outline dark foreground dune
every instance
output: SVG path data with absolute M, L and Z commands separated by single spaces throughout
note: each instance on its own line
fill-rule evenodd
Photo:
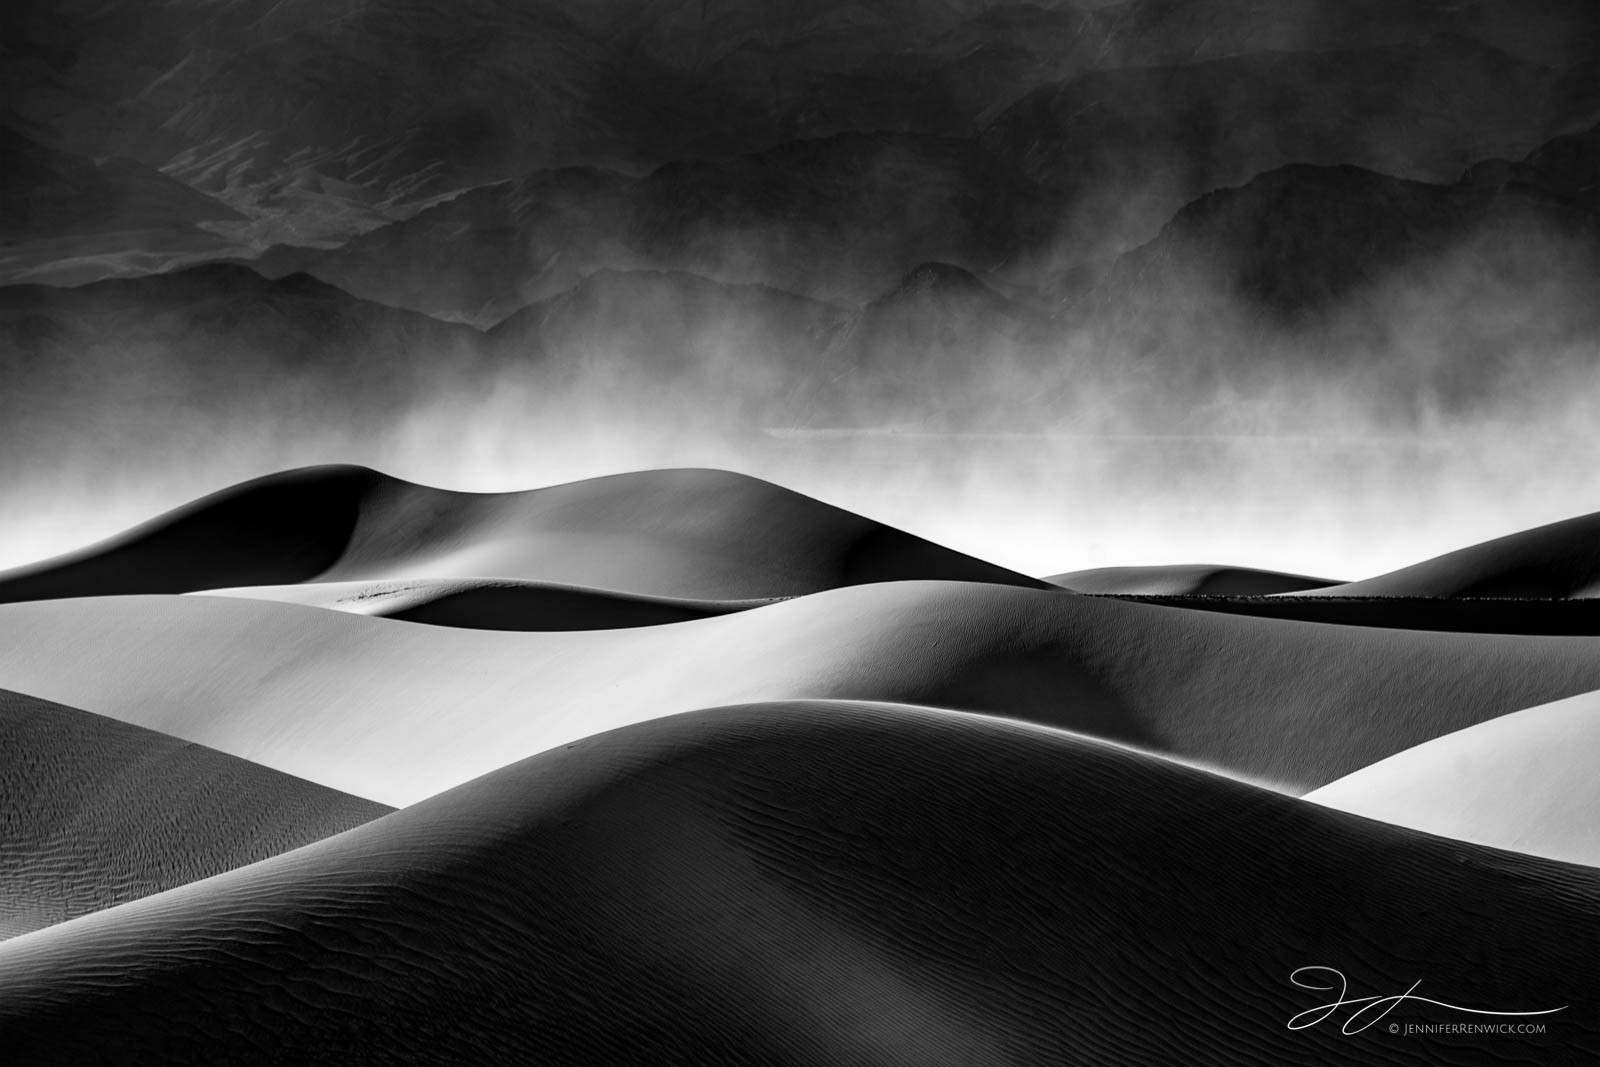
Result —
M 1042 587 L 1044 583 L 755 478 L 723 471 L 692 469 L 644 471 L 513 493 L 475 495 L 420 486 L 358 467 L 318 467 L 272 475 L 219 492 L 83 552 L 0 575 L 0 602 L 289 584 L 303 582 L 485 577 L 565 584 L 650 596 L 718 600 L 793 596 L 846 585 L 909 579 L 938 579 Z
M 201 594 L 292 603 L 402 621 L 470 629 L 529 631 L 561 631 L 615 629 L 658 625 L 729 614 L 766 604 L 774 600 L 712 600 L 649 596 L 550 583 L 493 579 L 418 579 L 393 581 L 321 582 L 200 591 Z
M 983 583 L 897 582 L 832 590 L 727 615 L 667 625 L 603 631 L 506 633 L 413 625 L 296 605 L 226 597 L 103 597 L 0 606 L 0 685 L 147 726 L 362 796 L 398 804 L 420 799 L 536 751 L 661 714 L 759 700 L 815 698 L 888 700 L 1004 714 L 1150 748 L 1301 792 L 1427 740 L 1502 714 L 1600 687 L 1600 638 L 1427 633 L 1249 618 Z
M 141 727 L 0 690 L 0 937 L 9 937 L 248 864 L 328 836 L 387 813 L 391 809 Z
M 1252 568 L 1205 564 L 1109 567 L 1072 572 L 1048 577 L 1047 582 L 1079 593 L 1162 596 L 1256 596 L 1296 592 L 1338 584 L 1335 580 Z
M 329 840 L 238 870 L 0 944 L 0 1030 L 10 1054 L 30 1063 L 409 1063 L 951 1065 L 1094 1063 L 1282 1064 L 1512 1061 L 1581 1062 L 1600 1055 L 1600 1027 L 1586 1006 L 1600 982 L 1592 931 L 1600 920 L 1600 871 L 1451 842 L 1346 815 L 1135 752 L 1025 725 L 918 708 L 808 702 L 728 708 L 646 723 L 547 752 Z M 1341 1033 L 1355 1006 L 1297 1030 L 1289 1022 L 1336 997 L 1290 983 L 1307 966 L 1342 971 L 1352 997 L 1414 994 L 1487 1010 L 1548 1010 L 1545 1035 L 1393 1035 L 1388 1023 L 1475 1019 L 1405 1001 L 1375 1027 Z
M 1303 595 L 1349 597 L 1388 596 L 1419 597 L 1514 597 L 1538 599 L 1600 597 L 1600 511 L 1504 536 L 1368 579 L 1306 591 Z

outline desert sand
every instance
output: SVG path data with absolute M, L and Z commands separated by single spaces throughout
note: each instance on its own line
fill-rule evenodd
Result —
M 1288 1020 L 1328 999 L 1289 984 L 1298 967 L 1339 964 L 1358 996 L 1429 990 L 1463 1004 L 1541 1011 L 1586 1002 L 1600 977 L 1593 945 L 1570 935 L 1600 922 L 1600 872 L 1399 830 L 1106 744 L 1000 720 L 904 706 L 805 702 L 712 710 L 635 725 L 538 755 L 320 844 L 12 940 L 0 948 L 0 1028 L 23 1057 L 220 1062 L 794 1063 L 1001 1064 L 1082 1062 L 1393 1063 L 1394 1038 L 1370 1031 L 1345 1037 L 1336 1024 L 1291 1031 Z M 1570 1008 L 1519 1050 L 1600 1055 L 1593 1017 Z M 1435 1063 L 1480 1063 L 1481 1038 L 1443 1037 L 1428 1044 Z M 1205 982 L 1205 969 L 1221 967 L 1233 980 Z M 1159 956 L 1129 952 L 1159 942 Z
M 765 598 L 749 600 L 715 600 L 651 596 L 543 582 L 483 578 L 479 579 L 432 579 L 320 582 L 207 590 L 193 594 L 295 603 L 383 618 L 473 629 L 510 630 L 572 630 L 611 629 L 663 624 L 732 613 L 787 598 Z
M 1592 0 L 24 0 L 0 23 L 0 1067 L 410 1067 L 1235 1067 L 1600 1065 L 1600 300 L 1600 23 Z
M 1343 596 L 1474 597 L 1541 598 L 1600 598 L 1600 513 L 1594 513 L 1511 534 L 1368 579 L 1306 591 L 1306 595 Z
M 709 599 L 747 599 L 798 595 L 843 585 L 920 578 L 1045 587 L 1042 583 L 772 484 L 722 470 L 665 470 L 613 476 L 518 493 L 470 494 L 415 485 L 362 468 L 345 466 L 298 469 L 227 489 L 156 519 L 127 535 L 56 560 L 0 575 L 0 602 L 131 593 L 174 593 L 225 587 L 332 581 L 488 577 L 559 583 L 651 596 Z
M 758 480 L 711 471 L 652 471 L 513 494 L 448 494 L 351 467 L 272 476 L 209 498 L 107 544 L 12 574 L 0 588 L 4 812 L 0 838 L 0 1036 L 25 1062 L 942 1064 L 1395 1062 L 1385 1029 L 1341 1030 L 1360 1001 L 1320 1024 L 1290 1028 L 1335 995 L 1292 980 L 1299 968 L 1334 968 L 1357 998 L 1414 994 L 1483 1010 L 1551 1012 L 1546 1032 L 1518 1036 L 1517 1050 L 1569 1063 L 1600 1054 L 1600 1029 L 1583 1007 L 1600 981 L 1590 930 L 1600 921 L 1600 862 L 1589 760 L 1600 681 L 1600 635 L 1568 625 L 1498 633 L 1492 620 L 1584 607 L 1581 600 L 1295 595 L 1081 594 L 971 558 Z M 1112 575 L 1125 590 L 1259 581 L 1256 571 L 1181 566 Z M 1469 551 L 1423 565 L 1443 586 L 1472 589 L 1490 564 Z M 1545 574 L 1581 570 L 1586 541 L 1534 533 Z M 1429 1035 L 1429 1062 L 1481 1063 L 1481 1037 Z
M 1428 597 L 1374 595 L 1360 596 L 1323 595 L 1315 589 L 1302 594 L 1229 595 L 1207 594 L 1094 594 L 1147 604 L 1264 618 L 1390 629 L 1462 633 L 1585 636 L 1600 635 L 1600 598 Z
M 502 633 L 407 624 L 292 604 L 207 596 L 95 597 L 0 606 L 0 685 L 175 735 L 319 783 L 391 804 L 411 803 L 520 756 L 649 717 L 729 703 L 809 697 L 887 700 L 1004 714 L 1164 751 L 1302 792 L 1424 741 L 1507 712 L 1600 687 L 1600 638 L 1443 634 L 1255 619 L 977 583 L 893 582 L 840 588 L 720 617 L 615 631 Z
M 391 809 L 140 727 L 12 693 L 0 692 L 0 800 L 5 832 L 0 838 L 0 937 L 9 937 L 241 866 L 320 839 L 387 813 Z
M 1278 593 L 1291 593 L 1340 584 L 1330 579 L 1226 565 L 1157 565 L 1151 566 L 1098 568 L 1051 576 L 1046 581 L 1079 593 L 1169 596 L 1257 596 Z
M 1508 714 L 1444 736 L 1378 762 L 1307 794 L 1305 799 L 1334 808 L 1440 835 L 1600 868 L 1600 776 L 1595 773 L 1595 756 L 1600 750 L 1600 693 L 1593 692 Z

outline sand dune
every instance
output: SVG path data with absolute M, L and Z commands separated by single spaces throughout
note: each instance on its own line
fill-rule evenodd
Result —
M 1346 596 L 1493 597 L 1567 598 L 1600 596 L 1600 511 L 1508 535 L 1369 579 L 1323 588 L 1306 595 Z
M 488 577 L 568 584 L 659 597 L 737 600 L 799 595 L 837 586 L 908 579 L 940 579 L 1044 587 L 1043 583 L 758 479 L 715 470 L 659 470 L 599 478 L 518 493 L 472 494 L 419 486 L 357 467 L 319 467 L 269 476 L 212 495 L 101 546 L 0 576 L 0 602 L 79 596 L 155 593 L 300 582 Z
M 1105 567 L 1050 576 L 1046 581 L 1076 592 L 1091 594 L 1131 594 L 1165 596 L 1250 596 L 1295 592 L 1336 584 L 1333 580 L 1252 568 L 1205 564 L 1181 565 Z
M 0 685 L 181 736 L 346 791 L 392 803 L 414 801 L 533 752 L 650 716 L 729 703 L 808 697 L 890 700 L 1007 714 L 1154 748 L 1304 791 L 1424 741 L 1506 712 L 1600 687 L 1600 639 L 1423 633 L 1257 619 L 983 584 L 900 582 L 832 590 L 734 614 L 663 626 L 570 633 L 500 633 L 409 625 L 296 605 L 220 597 L 92 598 L 0 606 Z
M 548 583 L 491 579 L 417 579 L 413 580 L 326 582 L 206 590 L 198 594 L 284 602 L 432 625 L 491 630 L 547 631 L 614 629 L 665 624 L 732 613 L 773 602 L 773 600 L 712 600 L 647 596 Z
M 177 593 L 220 586 L 291 583 L 313 579 L 341 558 L 359 521 L 361 502 L 383 482 L 382 475 L 357 467 L 322 467 L 270 475 L 211 495 L 155 519 L 113 539 L 55 559 L 0 573 L 0 603 L 72 597 L 151 593 Z
M 1267 594 L 1244 596 L 1200 595 L 1126 595 L 1127 599 L 1170 607 L 1274 619 L 1295 620 L 1347 626 L 1467 633 L 1567 636 L 1600 636 L 1600 598 L 1554 599 L 1479 597 L 1336 596 Z
M 9 937 L 238 867 L 328 836 L 386 813 L 388 808 L 141 727 L 0 690 L 0 937 Z
M 1501 716 L 1409 749 L 1307 794 L 1306 799 L 1334 808 L 1446 836 L 1562 860 L 1600 866 L 1600 772 L 1600 693 L 1591 693 Z
M 1600 922 L 1600 871 L 1427 838 L 1133 752 L 1019 724 L 916 708 L 808 703 L 722 709 L 647 723 L 540 755 L 340 836 L 249 867 L 0 944 L 0 1025 L 12 1053 L 31 1062 L 342 1063 L 456 1062 L 996 1065 L 1058 1063 L 1394 1063 L 1398 1046 L 1386 1022 L 1434 1020 L 1434 1009 L 1402 1003 L 1380 1028 L 1344 1036 L 1345 1015 L 1294 1031 L 1288 1021 L 1333 997 L 1290 984 L 1298 967 L 1335 967 L 1351 981 L 1350 997 L 1415 993 L 1485 1010 L 1548 1010 L 1546 1035 L 1517 1036 L 1517 1052 L 1600 1056 L 1600 1029 L 1583 1006 L 1600 980 L 1592 939 L 1571 936 Z M 1490 1036 L 1441 1034 L 1425 1039 L 1431 1063 L 1480 1064 Z

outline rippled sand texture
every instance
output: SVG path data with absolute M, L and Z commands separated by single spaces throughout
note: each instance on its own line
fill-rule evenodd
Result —
M 1476 547 L 1307 600 L 1320 580 L 1212 565 L 1081 573 L 1045 581 L 1005 570 L 769 484 L 716 471 L 652 471 L 505 495 L 446 493 L 352 467 L 276 475 L 208 498 L 105 545 L 0 580 L 0 1045 L 18 1062 L 727 1064 L 1482 1063 L 1487 1041 L 1550 1064 L 1600 1058 L 1593 992 L 1600 987 L 1600 865 L 1592 762 L 1600 635 L 1574 622 L 1589 590 L 1592 516 Z M 1353 1007 L 1301 1030 L 1288 1021 L 1333 997 L 1290 982 L 1301 967 L 1336 967 L 1356 997 L 1413 994 L 1492 1011 L 1549 1010 L 1544 1034 L 1391 1036 L 1386 1020 L 1424 1021 L 1410 1003 L 1370 1030 L 1340 1032 Z

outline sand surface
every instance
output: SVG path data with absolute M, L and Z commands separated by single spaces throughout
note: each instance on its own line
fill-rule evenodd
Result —
M 386 804 L 410 803 L 521 756 L 648 717 L 728 703 L 803 697 L 892 700 L 1006 714 L 1137 744 L 1303 792 L 1418 743 L 1516 709 L 1600 687 L 1600 638 L 1425 633 L 1247 618 L 1002 586 L 943 582 L 895 582 L 831 590 L 720 617 L 649 627 L 581 632 L 501 633 L 407 624 L 292 604 L 206 596 L 99 597 L 0 606 L 0 685 L 140 724 Z
M 1576 598 L 1600 596 L 1600 511 L 1508 535 L 1368 579 L 1306 591 L 1306 595 L 1355 596 Z
M 1046 584 L 758 479 L 717 470 L 651 470 L 502 495 L 462 493 L 420 486 L 358 467 L 319 467 L 273 475 L 219 492 L 99 546 L 0 576 L 0 602 L 137 593 L 178 593 L 206 589 L 319 581 L 499 578 L 575 585 L 650 596 L 735 600 L 799 595 L 839 586 L 906 579 L 940 579 L 1041 587 Z
M 474 629 L 547 631 L 610 629 L 664 624 L 733 613 L 783 599 L 715 600 L 649 596 L 551 583 L 492 579 L 427 579 L 320 582 L 198 591 L 195 595 L 221 596 L 299 604 L 409 622 Z
M 1221 565 L 1183 565 L 1106 567 L 1055 575 L 1045 579 L 1051 583 L 1080 593 L 1172 596 L 1195 595 L 1218 596 L 1254 596 L 1297 592 L 1339 584 L 1335 580 L 1259 569 Z
M 390 809 L 165 734 L 14 693 L 0 693 L 0 937 L 8 937 L 258 861 L 386 814 Z
M 1593 692 L 1505 715 L 1444 736 L 1375 763 L 1306 795 L 1307 801 L 1449 837 L 1600 867 L 1600 693 Z
M 1421 597 L 1377 595 L 1369 596 L 1332 596 L 1309 590 L 1304 596 L 1271 594 L 1247 596 L 1196 595 L 1130 595 L 1118 599 L 1176 608 L 1266 618 L 1392 629 L 1466 633 L 1571 636 L 1600 636 L 1600 598 Z
M 1582 593 L 1590 545 L 1580 521 L 1413 567 L 1433 582 L 1325 596 L 1299 576 L 1211 566 L 1119 569 L 1036 581 L 756 480 L 712 471 L 653 471 L 512 494 L 465 494 L 418 487 L 359 468 L 314 468 L 235 487 L 92 550 L 0 578 L 0 1048 L 25 1063 L 417 1064 L 421 1063 L 929 1065 L 1399 1063 L 1482 1064 L 1487 1040 L 1514 1062 L 1586 1063 L 1600 1056 L 1592 998 L 1600 983 L 1600 839 L 1594 832 L 1600 638 Z M 1541 1033 L 1392 1035 L 1387 1024 L 1473 1021 L 1440 1005 L 1544 1013 Z M 1348 980 L 1350 998 L 1415 995 L 1377 1025 L 1356 1029 L 1360 1000 L 1296 1028 L 1337 994 L 1312 984 Z
M 1360 996 L 1416 991 L 1463 1005 L 1557 1012 L 1546 1035 L 1518 1038 L 1518 1053 L 1600 1056 L 1600 1026 L 1581 1008 L 1600 981 L 1600 954 L 1574 933 L 1600 923 L 1600 871 L 1434 839 L 1109 746 L 1027 726 L 919 708 L 805 703 L 721 709 L 641 724 L 535 756 L 342 836 L 239 870 L 16 939 L 0 947 L 0 1029 L 23 1058 L 212 1063 L 442 1063 L 451 1062 L 999 1065 L 1078 1062 L 1395 1063 L 1396 1039 L 1378 1027 L 1345 1037 L 1336 1022 L 1292 1031 L 1287 1022 L 1329 998 L 1290 984 L 1298 967 L 1336 967 Z M 1429 1063 L 1481 1064 L 1483 1036 L 1430 1037 Z

